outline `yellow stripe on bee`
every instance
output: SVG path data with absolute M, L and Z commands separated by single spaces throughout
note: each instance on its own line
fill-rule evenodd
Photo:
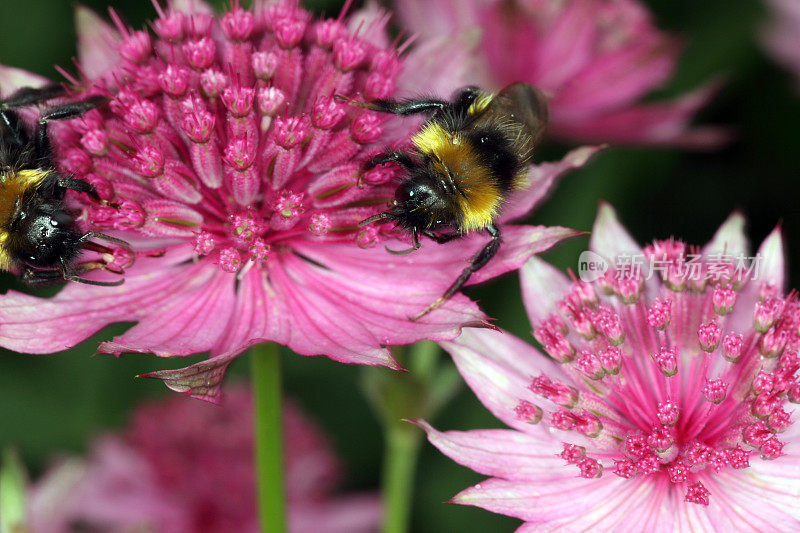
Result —
M 452 145 L 454 142 L 453 132 L 449 131 L 441 125 L 437 123 L 428 123 L 416 134 L 411 139 L 413 144 L 421 153 L 430 154 L 436 153 L 442 147 L 448 145 Z
M 7 270 L 13 266 L 13 262 L 7 251 L 9 240 L 13 238 L 9 230 L 9 226 L 18 210 L 24 193 L 39 186 L 52 171 L 45 169 L 26 169 L 18 170 L 10 168 L 0 171 L 0 269 Z
M 471 115 L 475 115 L 483 111 L 493 99 L 494 99 L 495 95 L 490 93 L 483 93 L 474 100 L 466 112 Z
M 463 143 L 458 134 L 447 130 L 438 123 L 426 124 L 421 131 L 413 137 L 412 141 L 419 151 L 431 156 L 433 168 L 445 179 L 451 176 L 457 190 L 454 194 L 454 199 L 458 206 L 460 214 L 460 232 L 467 232 L 482 229 L 492 223 L 499 212 L 502 202 L 502 193 L 492 178 L 490 169 L 483 164 L 477 154 L 468 143 Z
M 7 270 L 11 267 L 11 260 L 9 256 L 6 251 L 6 244 L 9 238 L 9 234 L 7 231 L 0 229 L 0 269 Z
M 51 170 L 41 169 L 29 169 L 17 170 L 9 169 L 4 171 L 0 171 L 0 229 L 7 228 L 18 208 L 19 202 L 23 194 L 29 190 L 36 187 L 50 174 Z
M 26 169 L 20 170 L 15 173 L 17 179 L 25 182 L 31 185 L 37 185 L 53 171 L 46 169 L 40 169 Z

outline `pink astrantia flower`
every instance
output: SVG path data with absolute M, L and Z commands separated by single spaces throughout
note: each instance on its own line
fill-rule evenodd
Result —
M 800 86 L 800 2 L 793 0 L 766 0 L 772 11 L 771 17 L 767 27 L 763 34 L 763 42 L 775 58 L 791 70 L 796 78 L 799 88 Z
M 62 461 L 48 472 L 33 488 L 29 502 L 31 531 L 39 533 L 67 533 L 73 524 L 82 524 L 92 531 L 161 531 L 173 533 L 246 533 L 259 531 L 256 509 L 252 430 L 252 396 L 247 388 L 228 389 L 221 407 L 176 397 L 140 406 L 135 412 L 130 426 L 123 435 L 108 436 L 96 442 L 88 460 L 72 459 Z M 376 530 L 382 516 L 378 494 L 336 495 L 335 490 L 341 476 L 341 467 L 325 437 L 294 405 L 288 402 L 283 410 L 289 526 L 292 532 L 364 532 Z
M 690 128 L 688 124 L 699 108 L 708 101 L 714 89 L 714 83 L 669 102 L 639 103 L 642 97 L 667 82 L 672 75 L 681 48 L 677 39 L 658 30 L 645 7 L 635 0 L 521 0 L 513 2 L 502 0 L 402 0 L 394 3 L 404 25 L 427 39 L 445 35 L 473 43 L 475 50 L 470 82 L 498 88 L 520 80 L 541 87 L 550 97 L 552 134 L 563 139 L 596 142 L 676 145 L 697 148 L 712 147 L 724 140 L 724 134 L 715 128 Z
M 385 346 L 456 337 L 462 325 L 481 323 L 485 318 L 476 305 L 461 294 L 418 322 L 408 320 L 441 295 L 487 238 L 478 233 L 444 246 L 427 241 L 421 251 L 401 258 L 386 252 L 383 245 L 399 238 L 389 226 L 357 228 L 357 223 L 382 209 L 396 189 L 396 169 L 382 167 L 363 174 L 362 161 L 392 143 L 407 140 L 415 124 L 345 104 L 333 96 L 381 98 L 412 94 L 427 86 L 435 71 L 441 87 L 456 78 L 464 51 L 456 46 L 422 44 L 403 57 L 384 37 L 385 13 L 372 11 L 320 21 L 292 2 L 258 4 L 253 12 L 238 7 L 217 17 L 202 2 L 176 1 L 152 23 L 154 34 L 128 29 L 115 17 L 116 29 L 83 7 L 78 9 L 79 63 L 83 77 L 76 98 L 105 93 L 112 101 L 78 119 L 53 124 L 58 160 L 64 171 L 93 184 L 103 201 L 69 192 L 82 228 L 110 234 L 130 242 L 136 256 L 109 257 L 105 260 L 127 265 L 124 285 L 112 288 L 70 284 L 48 301 L 11 291 L 0 306 L 0 345 L 21 352 L 46 353 L 71 347 L 109 323 L 138 321 L 128 332 L 100 346 L 99 353 L 139 352 L 168 357 L 210 351 L 212 358 L 182 370 L 152 373 L 172 388 L 212 400 L 229 361 L 255 342 L 274 341 L 304 355 L 326 355 L 338 361 L 397 367 Z M 505 226 L 502 250 L 472 281 L 477 282 L 521 266 L 529 256 L 575 233 L 559 227 Z M 595 149 L 578 149 L 559 162 L 531 168 L 528 187 L 512 197 L 501 222 L 525 215 L 565 170 L 583 164 Z M 0 88 L 5 95 L 20 85 L 40 85 L 44 80 L 7 67 L 0 72 Z
M 800 401 L 800 332 L 800 303 L 793 292 L 786 296 L 782 237 L 776 229 L 759 248 L 756 269 L 738 257 L 748 257 L 741 216 L 734 213 L 705 248 L 691 248 L 676 240 L 658 241 L 642 250 L 622 228 L 610 207 L 602 206 L 590 244 L 594 254 L 619 267 L 641 265 L 641 275 L 620 267 L 593 281 L 573 280 L 533 257 L 522 270 L 523 297 L 535 336 L 548 355 L 508 333 L 466 330 L 457 341 L 444 343 L 463 376 L 485 406 L 514 430 L 440 432 L 421 421 L 431 442 L 449 457 L 491 478 L 458 494 L 453 501 L 524 519 L 521 531 L 786 531 L 800 528 L 800 437 L 793 404 Z M 655 277 L 646 275 L 652 265 Z

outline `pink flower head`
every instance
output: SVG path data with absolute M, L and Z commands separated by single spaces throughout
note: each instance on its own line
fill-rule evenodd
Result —
M 385 252 L 384 243 L 399 249 L 398 236 L 389 226 L 358 228 L 358 222 L 378 212 L 393 196 L 398 182 L 384 170 L 363 175 L 362 162 L 388 145 L 408 139 L 416 126 L 339 101 L 335 96 L 376 99 L 425 87 L 437 61 L 445 66 L 439 74 L 446 76 L 455 56 L 449 47 L 419 47 L 403 57 L 384 36 L 385 14 L 370 12 L 320 21 L 293 2 L 258 3 L 252 12 L 237 6 L 218 17 L 201 1 L 175 2 L 152 23 L 153 35 L 128 29 L 117 19 L 115 29 L 84 8 L 78 10 L 80 90 L 74 97 L 105 93 L 110 103 L 53 128 L 58 158 L 65 171 L 93 184 L 103 199 L 99 203 L 85 195 L 71 196 L 81 224 L 128 241 L 137 255 L 123 285 L 112 289 L 69 285 L 49 301 L 11 291 L 0 306 L 0 345 L 18 351 L 40 353 L 64 350 L 112 322 L 139 322 L 124 334 L 99 346 L 99 352 L 117 355 L 132 352 L 170 357 L 210 351 L 212 358 L 185 369 L 151 373 L 174 389 L 212 400 L 225 369 L 233 358 L 255 342 L 274 341 L 304 355 L 325 355 L 342 362 L 398 367 L 385 346 L 455 337 L 463 325 L 484 323 L 485 315 L 465 296 L 457 295 L 431 315 L 413 323 L 410 319 L 439 297 L 488 238 L 478 233 L 442 246 L 428 241 L 419 252 L 402 258 Z M 565 228 L 507 226 L 500 253 L 470 281 L 477 282 L 521 266 L 528 257 L 575 233 Z M 583 164 L 595 149 L 583 147 L 556 163 L 531 168 L 528 187 L 509 200 L 502 222 L 526 214 L 564 170 Z M 0 72 L 0 89 L 7 94 L 16 85 L 42 84 L 40 79 L 8 68 Z
M 527 522 L 520 531 L 673 531 L 685 528 L 706 531 L 782 531 L 796 529 L 800 523 L 797 495 L 800 490 L 800 433 L 793 414 L 800 369 L 800 305 L 793 294 L 785 295 L 783 245 L 779 229 L 770 234 L 757 252 L 758 266 L 737 279 L 710 275 L 730 258 L 747 255 L 742 216 L 733 214 L 704 249 L 681 247 L 704 269 L 705 285 L 690 279 L 681 290 L 664 280 L 672 271 L 641 272 L 643 290 L 635 302 L 607 290 L 606 278 L 575 282 L 535 257 L 522 270 L 523 299 L 535 332 L 560 318 L 561 333 L 579 354 L 618 351 L 621 357 L 618 372 L 601 375 L 595 364 L 589 376 L 580 356 L 570 360 L 551 358 L 509 333 L 466 330 L 458 340 L 444 343 L 462 375 L 485 406 L 513 429 L 441 433 L 422 421 L 431 442 L 452 459 L 492 478 L 458 494 L 453 501 L 520 518 Z M 646 256 L 621 226 L 610 206 L 602 206 L 592 235 L 591 250 L 614 265 L 613 258 Z M 602 307 L 618 317 L 625 337 L 619 344 L 599 327 L 591 340 L 575 329 L 572 316 L 562 313 L 563 301 L 579 302 L 575 295 L 587 293 L 587 284 L 597 298 L 581 300 L 589 317 Z M 723 340 L 738 334 L 743 340 L 735 360 L 728 357 L 725 343 L 699 338 L 697 333 L 708 323 L 719 324 Z M 780 299 L 784 304 L 765 333 L 754 327 L 756 311 L 765 298 Z M 723 285 L 737 292 L 731 312 L 720 314 L 712 303 L 714 291 Z M 770 332 L 785 332 L 785 348 L 778 354 L 765 354 L 762 347 Z M 663 320 L 650 320 L 655 302 L 671 303 L 671 318 L 662 329 Z M 559 391 L 570 391 L 568 403 Z
M 66 533 L 75 522 L 100 531 L 163 531 L 173 533 L 254 533 L 259 530 L 256 509 L 252 430 L 252 396 L 247 388 L 229 388 L 220 407 L 176 397 L 140 406 L 134 413 L 130 426 L 123 435 L 106 436 L 95 443 L 88 460 L 72 459 L 56 464 L 33 488 L 29 503 L 31 530 L 40 533 Z M 289 524 L 292 532 L 368 532 L 377 529 L 381 514 L 379 498 L 371 494 L 339 496 L 334 493 L 341 474 L 341 467 L 324 435 L 292 403 L 286 403 L 283 416 Z
M 470 81 L 498 89 L 516 81 L 524 81 L 542 88 L 550 98 L 550 134 L 565 140 L 635 144 L 661 144 L 710 149 L 724 140 L 727 135 L 715 128 L 690 128 L 689 123 L 698 109 L 708 101 L 715 89 L 715 82 L 700 88 L 676 100 L 666 102 L 640 103 L 641 98 L 668 81 L 672 75 L 681 48 L 678 39 L 658 30 L 646 8 L 636 0 L 522 0 L 511 2 L 503 0 L 398 0 L 395 4 L 405 26 L 425 37 L 457 39 L 474 44 L 476 49 Z
M 787 67 L 793 73 L 800 89 L 800 4 L 794 0 L 765 0 L 771 11 L 771 17 L 767 27 L 763 33 L 763 41 L 768 50 L 776 59 Z

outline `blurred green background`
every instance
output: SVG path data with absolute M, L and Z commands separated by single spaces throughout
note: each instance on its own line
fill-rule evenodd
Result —
M 767 10 L 758 0 L 644 0 L 652 9 L 660 27 L 684 36 L 687 46 L 674 79 L 658 96 L 673 95 L 692 88 L 713 77 L 722 77 L 726 83 L 716 99 L 698 116 L 698 122 L 727 125 L 734 129 L 738 139 L 722 150 L 711 153 L 690 153 L 661 149 L 612 148 L 601 154 L 586 168 L 568 175 L 532 222 L 590 230 L 599 199 L 610 201 L 639 242 L 676 235 L 691 243 L 704 243 L 732 210 L 741 208 L 750 222 L 748 231 L 753 243 L 759 242 L 779 223 L 785 231 L 793 287 L 800 281 L 800 219 L 799 198 L 800 151 L 797 147 L 800 101 L 790 75 L 770 61 L 757 43 Z M 166 361 L 151 356 L 91 357 L 99 341 L 125 329 L 123 324 L 107 329 L 72 351 L 48 356 L 29 356 L 0 351 L 0 448 L 14 443 L 35 476 L 56 453 L 83 453 L 94 435 L 124 426 L 131 407 L 140 399 L 168 394 L 160 382 L 133 379 L 134 375 L 157 369 L 184 366 L 194 360 Z M 348 488 L 363 490 L 377 488 L 381 455 L 381 438 L 378 423 L 357 389 L 360 369 L 324 360 L 285 355 L 286 388 L 327 431 L 348 468 Z M 57 78 L 53 65 L 70 67 L 75 51 L 71 2 L 32 0 L 28 2 L 3 2 L 0 20 L 0 62 Z M 413 531 L 460 531 L 513 530 L 517 521 L 478 510 L 443 503 L 460 490 L 481 478 L 425 445 L 421 456 L 413 519 Z M 502 326 L 525 338 L 530 338 L 515 275 L 469 291 Z M 499 426 L 466 388 L 434 422 L 439 428 L 462 429 Z M 114 6 L 133 27 L 140 27 L 154 15 L 151 4 L 143 0 L 117 0 Z M 575 240 L 546 256 L 562 268 L 573 267 L 587 242 L 585 238 Z M 341 1 L 306 1 L 306 5 L 319 12 L 338 13 Z M 245 379 L 249 367 L 245 357 L 234 363 L 228 379 Z M 557 157 L 566 150 L 564 146 L 547 146 L 544 157 Z M 108 1 L 86 0 L 85 4 L 104 14 Z M 18 287 L 12 277 L 0 274 L 0 287 Z

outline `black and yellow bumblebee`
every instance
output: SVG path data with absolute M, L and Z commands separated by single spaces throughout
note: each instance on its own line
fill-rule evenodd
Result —
M 22 88 L 0 103 L 0 268 L 19 275 L 25 283 L 36 286 L 52 284 L 64 280 L 96 285 L 111 286 L 120 284 L 125 280 L 101 281 L 81 277 L 87 272 L 105 267 L 103 260 L 75 263 L 82 250 L 87 249 L 102 254 L 113 253 L 113 249 L 89 240 L 95 237 L 129 250 L 127 242 L 99 233 L 78 231 L 73 214 L 65 206 L 65 193 L 67 189 L 86 193 L 99 202 L 98 194 L 89 183 L 61 174 L 55 169 L 48 128 L 49 121 L 76 118 L 108 100 L 99 95 L 80 101 L 63 103 L 44 110 L 31 132 L 17 111 L 21 108 L 43 104 L 53 99 L 66 97 L 66 91 L 61 85 L 49 85 L 39 88 Z
M 486 231 L 492 238 L 472 259 L 470 263 L 442 296 L 413 319 L 418 319 L 440 306 L 463 287 L 473 273 L 485 266 L 496 253 L 500 245 L 501 233 L 495 222 L 509 194 L 524 183 L 534 150 L 542 137 L 548 121 L 547 99 L 540 90 L 526 83 L 514 83 L 493 94 L 474 87 L 466 87 L 456 92 L 451 101 L 429 98 L 398 101 L 382 100 L 356 104 L 372 110 L 400 115 L 428 114 L 428 119 L 411 139 L 414 148 L 404 151 L 387 151 L 370 158 L 364 165 L 365 170 L 384 163 L 395 162 L 405 168 L 406 174 L 397 189 L 389 210 L 363 220 L 360 226 L 383 221 L 392 222 L 411 234 L 413 245 L 408 250 L 390 252 L 399 254 L 410 253 L 420 248 L 420 234 L 440 243 L 445 243 L 476 230 Z

